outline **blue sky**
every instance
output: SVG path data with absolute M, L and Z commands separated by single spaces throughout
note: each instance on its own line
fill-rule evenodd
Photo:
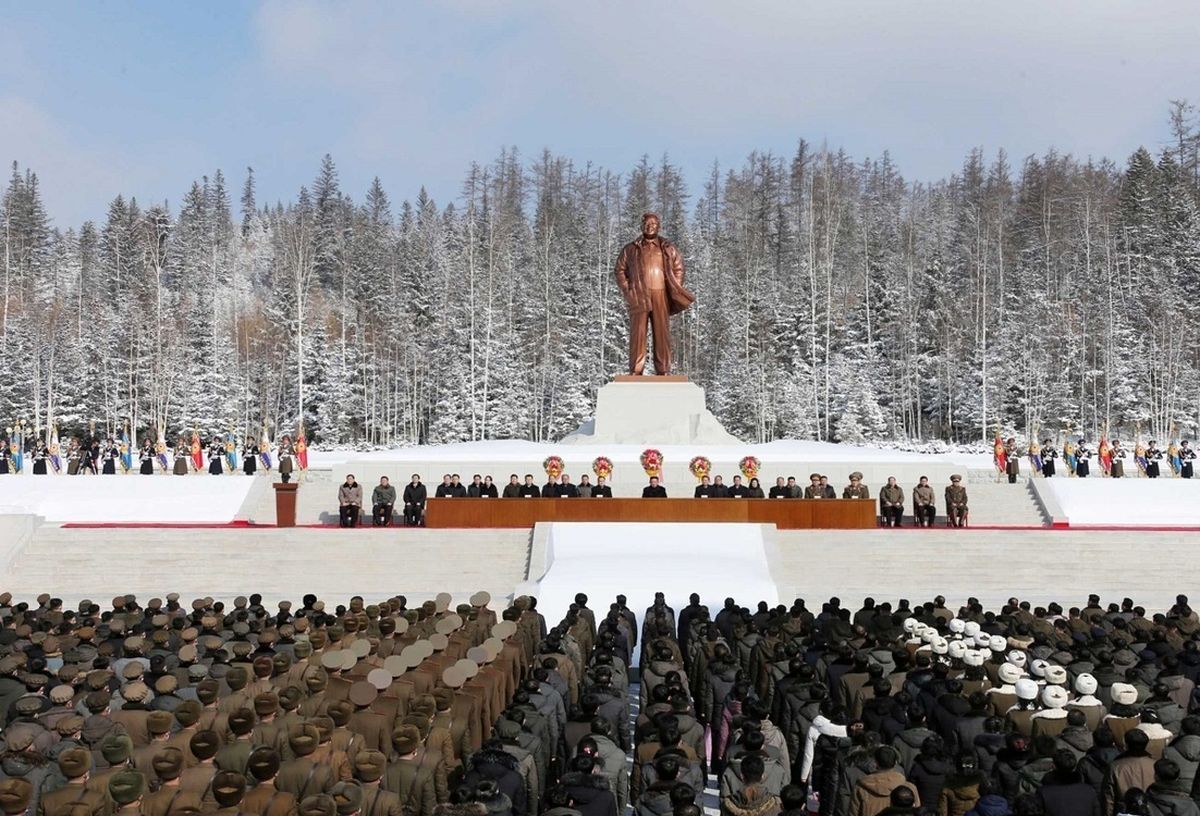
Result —
M 1046 149 L 1123 160 L 1141 143 L 1157 150 L 1168 141 L 1167 100 L 1200 97 L 1200 20 L 1194 2 L 890 0 L 715 0 L 583 3 L 558 0 L 445 0 L 441 2 L 3 3 L 0 27 L 0 158 L 38 171 L 50 213 L 61 226 L 100 217 L 117 192 L 176 203 L 192 180 L 219 167 L 239 187 L 247 165 L 256 168 L 261 201 L 287 200 L 314 177 L 321 155 L 333 153 L 345 189 L 359 199 L 375 174 L 395 200 L 413 196 L 423 183 L 442 202 L 455 197 L 469 161 L 488 162 L 507 144 L 532 157 L 545 149 L 619 170 L 667 151 L 686 170 L 693 194 L 713 161 L 735 166 L 754 149 L 791 154 L 799 137 L 843 147 L 858 159 L 888 150 L 908 178 L 932 180 L 956 171 L 969 148 L 1006 149 L 1014 160 Z

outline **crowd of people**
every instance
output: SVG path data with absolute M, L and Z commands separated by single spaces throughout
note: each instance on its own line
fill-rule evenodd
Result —
M 234 600 L 115 597 L 108 609 L 86 600 L 73 609 L 46 595 L 27 605 L 0 594 L 0 810 L 7 816 L 194 816 L 625 816 L 702 816 L 707 790 L 715 790 L 722 816 L 1196 816 L 1200 762 L 1200 621 L 1183 595 L 1167 613 L 1150 616 L 1130 599 L 1104 605 L 1096 595 L 1078 608 L 1011 600 L 990 612 L 973 598 L 954 611 L 941 596 L 925 603 L 864 601 L 855 611 L 833 598 L 811 611 L 802 599 L 787 606 L 746 608 L 727 598 L 714 616 L 695 594 L 677 613 L 659 593 L 647 610 L 631 611 L 623 595 L 598 610 L 580 593 L 562 618 L 546 620 L 533 597 L 518 596 L 497 615 L 486 592 L 455 606 L 446 594 L 411 608 L 404 597 L 332 607 L 313 595 L 268 610 L 257 595 Z
M 1096 475 L 1113 478 L 1125 478 L 1125 461 L 1130 454 L 1117 438 L 1110 440 L 1105 435 L 1094 448 L 1086 436 L 1068 437 L 1059 448 L 1051 438 L 1043 439 L 1040 444 L 1033 438 L 1023 454 L 1014 436 L 1002 441 L 997 435 L 994 445 L 994 461 L 997 469 L 1015 483 L 1019 475 L 1021 458 L 1027 458 L 1034 474 L 1049 478 L 1057 475 L 1057 462 L 1061 453 L 1066 476 L 1084 478 L 1091 476 L 1091 459 L 1096 456 L 1100 469 Z M 1164 451 L 1154 439 L 1144 444 L 1139 439 L 1134 445 L 1132 459 L 1137 475 L 1147 478 L 1158 478 L 1162 475 L 1161 464 L 1165 459 L 1170 476 L 1188 479 L 1193 477 L 1196 452 L 1187 438 L 1169 442 Z
M 136 472 L 141 475 L 207 473 L 213 475 L 241 473 L 253 476 L 261 469 L 270 473 L 274 468 L 286 482 L 299 464 L 302 469 L 307 467 L 307 443 L 302 435 L 295 440 L 287 434 L 274 446 L 265 435 L 260 441 L 251 436 L 215 435 L 206 445 L 197 433 L 191 436 L 179 435 L 173 448 L 160 438 L 157 442 L 147 435 L 139 447 L 133 447 L 127 438 L 102 437 L 92 434 L 69 438 L 63 444 L 55 433 L 48 442 L 43 436 L 21 438 L 11 435 L 11 428 L 8 440 L 0 440 L 0 475 L 23 472 L 28 464 L 31 475 L 113 475 Z
M 523 482 L 514 472 L 501 493 L 490 476 L 474 475 L 471 484 L 463 484 L 458 473 L 444 474 L 433 495 L 440 498 L 613 498 L 612 489 L 601 475 L 593 485 L 585 473 L 577 486 L 568 473 L 563 473 L 539 487 L 531 474 L 525 474 Z M 764 494 L 757 477 L 752 477 L 747 485 L 742 485 L 742 476 L 734 476 L 732 485 L 726 486 L 720 474 L 711 480 L 706 474 L 693 492 L 694 499 L 838 499 L 838 494 L 825 475 L 812 473 L 809 486 L 801 488 L 794 477 L 778 477 L 768 494 Z M 403 523 L 409 526 L 422 525 L 429 493 L 419 474 L 413 475 L 401 494 Z M 363 509 L 363 489 L 352 474 L 338 488 L 339 522 L 344 528 L 358 525 Z M 885 526 L 900 527 L 906 506 L 904 489 L 891 476 L 878 495 L 880 521 Z M 944 506 L 947 525 L 964 527 L 968 518 L 968 496 L 960 474 L 953 474 L 944 490 Z M 936 497 L 927 477 L 922 476 L 912 490 L 912 519 L 915 526 L 932 527 L 937 515 Z M 386 475 L 372 491 L 371 512 L 373 526 L 389 526 L 394 519 L 397 494 Z M 842 491 L 841 499 L 871 499 L 871 491 L 863 482 L 863 474 L 857 471 L 849 475 L 849 483 Z M 658 476 L 651 476 L 641 494 L 643 498 L 666 498 L 668 494 Z

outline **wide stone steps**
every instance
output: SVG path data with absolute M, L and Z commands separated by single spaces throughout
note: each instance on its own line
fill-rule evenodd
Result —
M 266 600 L 295 599 L 310 591 L 342 600 L 355 593 L 376 600 L 400 593 L 417 600 L 450 591 L 458 601 L 483 588 L 499 597 L 509 595 L 526 576 L 530 537 L 528 530 L 322 529 L 91 529 L 42 526 L 14 560 L 1 585 L 22 599 L 47 591 L 70 602 L 86 597 L 109 599 L 116 593 L 132 592 L 142 598 L 177 591 L 187 598 L 203 595 L 226 598 L 259 591 Z
M 1194 557 L 1194 535 L 1146 531 L 962 530 L 935 528 L 925 529 L 849 531 L 832 534 L 819 531 L 777 531 L 773 538 L 776 548 L 773 574 L 784 598 L 803 597 L 819 603 L 835 593 L 848 605 L 858 605 L 866 595 L 881 601 L 906 597 L 916 604 L 943 593 L 953 609 L 972 596 L 978 597 L 986 608 L 996 608 L 1014 595 L 1037 604 L 1057 599 L 1065 606 L 1085 604 L 1088 593 L 1099 593 L 1105 603 L 1129 596 L 1152 612 L 1168 609 L 1177 593 L 1193 591 L 1200 577 L 1200 565 Z

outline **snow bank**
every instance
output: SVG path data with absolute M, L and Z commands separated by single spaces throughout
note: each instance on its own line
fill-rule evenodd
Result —
M 572 460 L 590 459 L 603 455 L 616 461 L 635 462 L 647 445 L 561 445 L 520 440 L 493 440 L 439 445 L 363 451 L 348 449 L 309 450 L 309 467 L 324 468 L 354 462 L 463 462 L 504 462 L 519 461 L 540 462 L 549 454 L 569 455 Z M 669 462 L 687 461 L 700 454 L 719 461 L 735 460 L 753 454 L 765 463 L 773 461 L 895 463 L 945 462 L 964 468 L 988 468 L 992 466 L 992 455 L 952 451 L 924 453 L 885 447 L 857 446 L 815 441 L 779 440 L 765 444 L 719 445 L 657 446 Z
M 1170 526 L 1200 526 L 1200 480 L 1168 479 L 1109 479 L 1097 478 L 1073 479 L 1056 477 L 1042 481 L 1040 487 L 1051 490 L 1061 506 L 1071 525 Z
M 156 475 L 148 478 L 136 474 L 108 476 L 21 475 L 0 476 L 0 514 L 33 514 L 42 516 L 51 522 L 107 523 L 112 522 L 153 523 L 223 523 L 232 522 L 256 479 L 239 475 L 216 476 L 198 475 L 179 477 Z

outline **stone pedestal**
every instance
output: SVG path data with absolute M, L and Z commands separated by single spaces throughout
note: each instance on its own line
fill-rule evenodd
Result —
M 707 408 L 703 389 L 681 377 L 643 377 L 621 376 L 598 391 L 595 418 L 561 441 L 566 444 L 690 445 L 712 445 L 741 444 L 737 438 L 727 432 Z

